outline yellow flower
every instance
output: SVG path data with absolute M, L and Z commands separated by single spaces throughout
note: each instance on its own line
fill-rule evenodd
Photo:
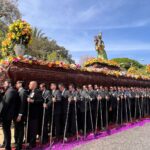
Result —
M 21 34 L 20 32 L 17 32 L 17 35 L 18 37 L 22 35 Z
M 8 59 L 9 62 L 12 62 L 13 61 L 13 57 L 11 56 L 9 56 Z
M 23 29 L 23 25 L 24 24 L 20 23 L 19 28 L 22 29 Z
M 15 35 L 16 34 L 12 33 L 12 39 L 15 39 Z
M 18 29 L 19 28 L 15 27 L 15 30 L 18 31 Z
M 9 31 L 12 31 L 13 27 L 13 25 L 10 25 L 9 27 Z

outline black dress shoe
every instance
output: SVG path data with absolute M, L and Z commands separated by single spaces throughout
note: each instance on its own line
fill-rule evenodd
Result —
M 22 145 L 17 145 L 15 149 L 16 150 L 22 150 Z
M 20 148 L 18 147 L 14 149 L 17 150 L 22 150 L 21 146 Z
M 36 147 L 37 146 L 32 145 L 30 145 L 25 148 L 28 150 L 30 150 Z
M 48 140 L 45 140 L 41 143 L 44 145 L 48 143 Z

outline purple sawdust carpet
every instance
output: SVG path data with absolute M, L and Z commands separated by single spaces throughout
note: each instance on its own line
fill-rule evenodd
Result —
M 80 145 L 87 144 L 87 143 L 92 141 L 95 140 L 103 138 L 107 136 L 109 136 L 113 134 L 116 134 L 120 132 L 126 131 L 126 130 L 134 128 L 138 126 L 142 126 L 146 123 L 150 123 L 150 119 L 144 119 L 144 120 L 133 123 L 129 123 L 124 125 L 123 126 L 118 128 L 114 128 L 108 131 L 105 131 L 101 132 L 95 136 L 93 135 L 95 134 L 89 134 L 85 140 L 82 136 L 78 141 L 76 140 L 75 140 L 68 142 L 63 145 L 62 142 L 54 143 L 52 147 L 52 150 L 71 150 Z M 45 147 L 40 148 L 42 147 L 34 149 L 35 150 L 50 150 L 50 147 L 48 146 L 43 146 Z

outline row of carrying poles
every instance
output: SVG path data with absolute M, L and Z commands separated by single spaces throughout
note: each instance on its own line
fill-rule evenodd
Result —
M 123 97 L 119 98 L 118 96 L 117 101 L 116 124 L 118 127 L 119 121 L 119 108 L 121 113 L 120 116 L 121 116 L 120 120 L 122 121 L 120 123 L 122 126 L 123 122 L 123 105 L 122 101 L 124 100 L 125 108 L 125 115 L 126 123 L 131 122 L 133 122 L 133 118 L 136 120 L 137 116 L 137 112 L 139 112 L 139 119 L 141 119 L 147 115 L 148 117 L 149 111 L 149 105 L 147 100 L 146 108 L 144 108 L 144 98 L 140 99 L 139 95 L 135 97 L 134 110 L 134 117 L 133 116 L 132 118 L 131 110 L 131 106 L 130 99 L 127 97 L 125 95 L 123 99 Z M 96 120 L 95 123 L 95 129 L 94 129 L 92 113 L 91 104 L 92 97 L 88 96 L 85 98 L 84 99 L 85 110 L 84 117 L 84 137 L 82 138 L 86 139 L 87 135 L 87 106 L 89 107 L 90 119 L 92 132 L 95 136 L 97 134 L 98 126 L 98 119 L 100 119 L 100 125 L 102 130 L 104 129 L 103 127 L 102 102 L 102 98 L 99 94 L 97 97 Z M 52 112 L 51 117 L 50 134 L 49 148 L 52 149 L 53 143 L 52 139 L 53 129 L 54 112 L 55 106 L 55 102 L 52 102 Z M 69 97 L 70 100 L 68 100 L 67 113 L 65 123 L 63 138 L 63 143 L 62 143 L 64 146 L 66 134 L 67 133 L 67 129 L 69 114 L 71 99 L 77 99 L 75 98 L 77 97 Z M 78 123 L 77 112 L 77 101 L 75 100 L 74 102 L 75 118 L 76 132 L 76 136 L 77 142 L 79 139 Z M 25 136 L 25 145 L 27 145 L 28 141 L 27 142 L 28 133 L 29 115 L 30 102 L 29 104 L 28 102 L 27 118 Z M 109 97 L 106 97 L 105 99 L 106 105 L 105 103 L 106 111 L 105 117 L 106 115 L 106 128 L 107 130 L 109 125 L 108 120 L 108 105 Z M 41 138 L 40 140 L 42 144 L 43 139 L 44 123 L 45 118 L 46 108 L 43 108 L 42 127 L 41 134 Z M 44 103 L 46 103 L 46 101 L 48 97 L 44 98 Z M 140 103 L 141 100 L 141 105 Z M 100 113 L 100 117 L 99 115 Z

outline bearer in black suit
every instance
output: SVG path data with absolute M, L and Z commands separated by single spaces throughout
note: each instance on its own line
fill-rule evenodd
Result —
M 41 112 L 43 99 L 42 100 L 42 95 L 41 91 L 37 89 L 37 85 L 38 86 L 36 81 L 31 81 L 29 85 L 29 88 L 31 91 L 27 99 L 29 108 L 29 119 L 28 134 L 29 144 L 29 148 L 32 148 L 36 146 L 36 136 L 38 132 L 38 125 Z
M 97 96 L 97 91 L 93 89 L 93 87 L 90 83 L 88 86 L 88 91 L 89 89 L 88 93 L 90 97 L 90 102 L 92 111 L 92 115 L 93 119 L 92 117 L 93 123 L 93 127 L 95 128 L 96 119 L 97 107 L 97 101 L 96 94 Z
M 81 133 L 83 133 L 84 131 L 84 135 L 85 133 L 84 130 L 85 131 L 89 132 L 91 125 L 90 119 L 89 108 L 88 102 L 89 98 L 88 90 L 86 85 L 83 85 L 83 88 L 81 92 L 80 93 L 79 109 L 80 113 L 80 119 L 81 129 Z M 85 119 L 85 115 L 86 113 L 86 117 Z M 85 121 L 86 119 L 86 123 Z
M 12 120 L 16 118 L 18 114 L 19 109 L 18 107 L 20 104 L 20 100 L 18 92 L 13 88 L 12 83 L 11 81 L 5 81 L 4 84 L 4 88 L 6 91 L 4 95 L 3 99 L 0 106 L 0 111 L 2 119 L 2 123 L 4 136 L 5 149 L 7 150 L 11 150 L 11 124 Z
M 20 97 L 21 103 L 19 109 L 18 115 L 16 120 L 14 121 L 15 125 L 15 136 L 16 150 L 18 150 L 22 149 L 22 146 L 24 134 L 24 123 L 26 115 L 27 101 L 27 92 L 24 88 L 24 82 L 22 81 L 17 81 L 16 86 L 17 89 Z
M 60 83 L 59 86 L 59 90 L 61 91 L 62 105 L 62 134 L 63 134 L 65 126 L 66 119 L 67 115 L 68 99 L 69 95 L 69 91 L 66 89 L 64 84 L 62 83 Z M 68 137 L 68 131 L 69 121 L 68 123 L 66 133 Z
M 75 130 L 79 129 L 78 128 L 78 122 L 77 117 L 78 119 L 77 114 L 77 103 L 78 105 L 77 100 L 79 99 L 78 94 L 79 93 L 75 90 L 75 86 L 72 84 L 70 84 L 69 87 L 69 96 L 71 97 L 70 106 L 70 114 L 69 118 L 70 126 L 70 136 L 74 136 L 76 132 L 79 132 Z
M 54 103 L 54 118 L 55 132 L 56 130 L 55 134 L 57 139 L 60 138 L 61 134 L 61 115 L 62 111 L 61 107 L 62 109 L 61 103 L 62 105 L 61 100 L 62 102 L 61 93 L 58 89 L 57 91 L 57 85 L 55 83 L 51 83 L 51 86 L 50 87 L 52 91 L 52 103 Z
M 44 83 L 40 84 L 40 89 L 42 93 L 43 101 L 44 99 L 43 104 L 43 111 L 45 108 L 45 116 L 42 115 L 42 117 L 40 121 L 43 119 L 44 116 L 44 123 L 43 134 L 43 138 L 42 140 L 44 141 L 40 141 L 44 144 L 46 144 L 48 141 L 48 123 L 50 118 L 50 114 L 51 100 L 51 96 L 50 91 L 46 89 L 46 85 L 47 84 Z
M 117 94 L 116 87 L 110 87 L 109 96 L 110 94 L 110 109 L 109 114 L 110 118 L 109 116 L 109 122 L 111 122 L 115 124 L 116 122 L 117 107 Z

